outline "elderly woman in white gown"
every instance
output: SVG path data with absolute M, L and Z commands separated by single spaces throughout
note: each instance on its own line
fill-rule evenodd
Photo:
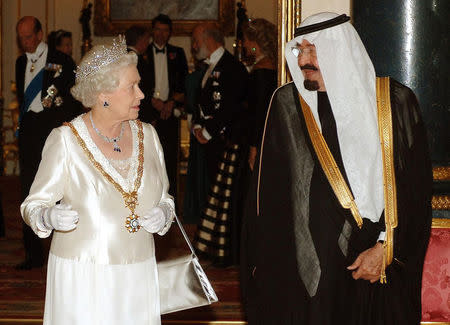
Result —
M 174 202 L 167 192 L 169 186 L 165 168 L 163 154 L 157 134 L 152 126 L 137 120 L 140 101 L 144 96 L 138 86 L 140 79 L 136 66 L 137 58 L 133 52 L 127 53 L 125 42 L 120 38 L 111 45 L 95 47 L 85 56 L 76 72 L 76 83 L 72 90 L 73 96 L 84 104 L 90 111 L 53 130 L 46 141 L 40 165 L 29 195 L 20 207 L 23 218 L 39 237 L 48 237 L 54 231 L 49 257 L 45 305 L 44 324 L 109 324 L 160 324 L 159 292 L 153 233 L 165 234 L 170 226 L 174 217 Z

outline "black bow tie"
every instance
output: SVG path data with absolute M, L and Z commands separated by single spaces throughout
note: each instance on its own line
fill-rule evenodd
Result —
M 155 53 L 156 54 L 160 53 L 165 54 L 165 47 L 162 49 L 160 49 L 155 46 L 154 45 Z

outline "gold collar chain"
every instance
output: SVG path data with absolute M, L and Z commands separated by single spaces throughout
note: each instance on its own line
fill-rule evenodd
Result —
M 64 125 L 69 126 L 77 139 L 79 144 L 91 162 L 102 175 L 122 194 L 126 207 L 130 210 L 131 214 L 125 219 L 125 228 L 131 233 L 137 232 L 141 227 L 139 224 L 139 216 L 135 214 L 135 209 L 138 204 L 138 190 L 141 184 L 143 172 L 144 152 L 143 139 L 144 137 L 142 124 L 139 120 L 135 120 L 138 126 L 138 132 L 139 148 L 137 177 L 135 181 L 134 188 L 131 192 L 125 192 L 123 188 L 104 170 L 100 163 L 96 161 L 93 155 L 87 147 L 85 142 L 81 137 L 72 123 L 64 123 Z

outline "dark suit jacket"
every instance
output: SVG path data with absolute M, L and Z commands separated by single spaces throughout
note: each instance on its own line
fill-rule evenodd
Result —
M 61 97 L 63 101 L 62 105 L 58 108 L 53 101 L 52 106 L 48 109 L 54 109 L 57 122 L 54 127 L 59 126 L 59 123 L 70 120 L 82 112 L 82 107 L 80 103 L 74 100 L 70 93 L 70 88 L 75 84 L 75 72 L 76 66 L 72 58 L 62 52 L 56 51 L 51 51 L 49 48 L 47 56 L 46 64 L 51 63 L 62 65 L 62 70 L 59 76 L 55 77 L 56 71 L 45 69 L 44 72 L 41 96 L 42 100 L 47 94 L 47 89 L 53 84 L 59 92 L 55 95 Z M 24 85 L 25 71 L 27 63 L 27 58 L 25 54 L 22 54 L 16 61 L 16 79 L 17 95 L 20 106 L 22 104 L 24 96 Z
M 41 95 L 41 99 L 47 96 L 47 89 L 53 84 L 57 90 L 55 97 L 61 96 L 63 103 L 58 107 L 53 100 L 50 108 L 44 108 L 43 112 L 37 113 L 27 112 L 22 114 L 20 122 L 19 134 L 19 151 L 22 200 L 27 196 L 40 162 L 42 149 L 46 139 L 52 129 L 58 127 L 65 121 L 69 121 L 82 112 L 82 107 L 80 103 L 74 100 L 70 93 L 70 88 L 74 85 L 75 77 L 75 62 L 68 56 L 58 51 L 53 51 L 49 50 L 47 56 L 45 68 L 49 62 L 63 66 L 59 76 L 55 76 L 57 71 L 45 70 L 44 71 Z M 26 55 L 21 55 L 16 61 L 16 77 L 17 95 L 20 106 L 24 99 L 24 87 L 25 71 L 27 63 Z
M 232 54 L 225 50 L 223 55 L 216 65 L 205 84 L 204 88 L 200 89 L 199 100 L 199 104 L 205 116 L 211 116 L 211 118 L 205 120 L 199 119 L 193 121 L 197 124 L 201 124 L 208 132 L 212 137 L 216 137 L 223 131 L 224 135 L 234 143 L 238 143 L 246 127 L 246 110 L 244 104 L 247 94 L 248 74 L 243 64 L 236 59 Z
M 169 98 L 171 98 L 175 92 L 180 93 L 185 93 L 185 78 L 188 72 L 187 60 L 183 49 L 169 44 L 166 45 L 167 64 L 169 88 Z M 146 53 L 148 64 L 147 72 L 145 74 L 145 79 L 148 80 L 148 86 L 143 90 L 144 94 L 150 101 L 154 94 L 155 82 L 154 56 L 153 51 L 153 42 L 148 47 Z M 149 115 L 148 113 L 141 109 L 139 118 L 146 122 L 150 122 L 148 119 Z M 155 120 L 159 120 L 159 112 L 152 107 L 151 117 Z

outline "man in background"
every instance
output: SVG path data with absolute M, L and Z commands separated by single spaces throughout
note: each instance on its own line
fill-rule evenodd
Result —
M 41 153 L 46 139 L 52 129 L 59 126 L 65 121 L 69 121 L 81 112 L 81 106 L 70 96 L 70 89 L 74 83 L 76 66 L 72 58 L 61 52 L 47 48 L 47 44 L 43 42 L 43 35 L 42 26 L 37 18 L 30 16 L 25 16 L 18 21 L 16 28 L 18 43 L 24 54 L 18 57 L 16 61 L 16 82 L 20 113 L 18 134 L 21 190 L 22 201 L 27 197 L 41 158 Z M 18 269 L 28 269 L 42 266 L 44 262 L 44 254 L 41 240 L 34 234 L 31 228 L 23 223 L 23 232 L 25 252 L 25 261 L 17 266 Z
M 185 54 L 183 49 L 172 45 L 168 43 L 172 30 L 172 20 L 166 15 L 160 14 L 152 20 L 152 41 L 147 49 L 148 68 L 146 73 L 148 80 L 148 92 L 144 91 L 145 96 L 150 100 L 151 106 L 151 114 L 147 114 L 143 109 L 140 117 L 145 122 L 149 122 L 154 124 L 159 136 L 164 151 L 166 167 L 170 184 L 169 193 L 174 196 L 177 194 L 177 167 L 179 147 L 179 121 L 176 115 L 177 107 L 183 105 L 184 100 L 185 78 L 188 72 L 187 62 Z
M 139 85 L 140 88 L 145 95 L 145 99 L 141 100 L 139 115 L 139 120 L 149 123 L 155 121 L 157 117 L 151 105 L 151 99 L 150 93 L 151 93 L 149 64 L 147 58 L 146 51 L 149 45 L 150 35 L 149 31 L 144 27 L 137 25 L 132 25 L 125 33 L 128 52 L 133 52 L 138 56 L 137 68 L 141 79 Z
M 215 24 L 206 24 L 197 25 L 193 30 L 192 41 L 193 52 L 197 60 L 203 60 L 208 66 L 203 76 L 197 105 L 198 111 L 193 122 L 193 133 L 198 143 L 202 145 L 205 153 L 208 177 L 211 187 L 199 225 L 195 243 L 196 248 L 210 258 L 218 265 L 225 266 L 238 263 L 238 253 L 240 225 L 240 217 L 238 199 L 239 188 L 238 173 L 241 161 L 242 141 L 246 128 L 246 112 L 244 103 L 247 95 L 247 88 L 248 74 L 243 64 L 224 48 L 224 36 L 220 28 Z

